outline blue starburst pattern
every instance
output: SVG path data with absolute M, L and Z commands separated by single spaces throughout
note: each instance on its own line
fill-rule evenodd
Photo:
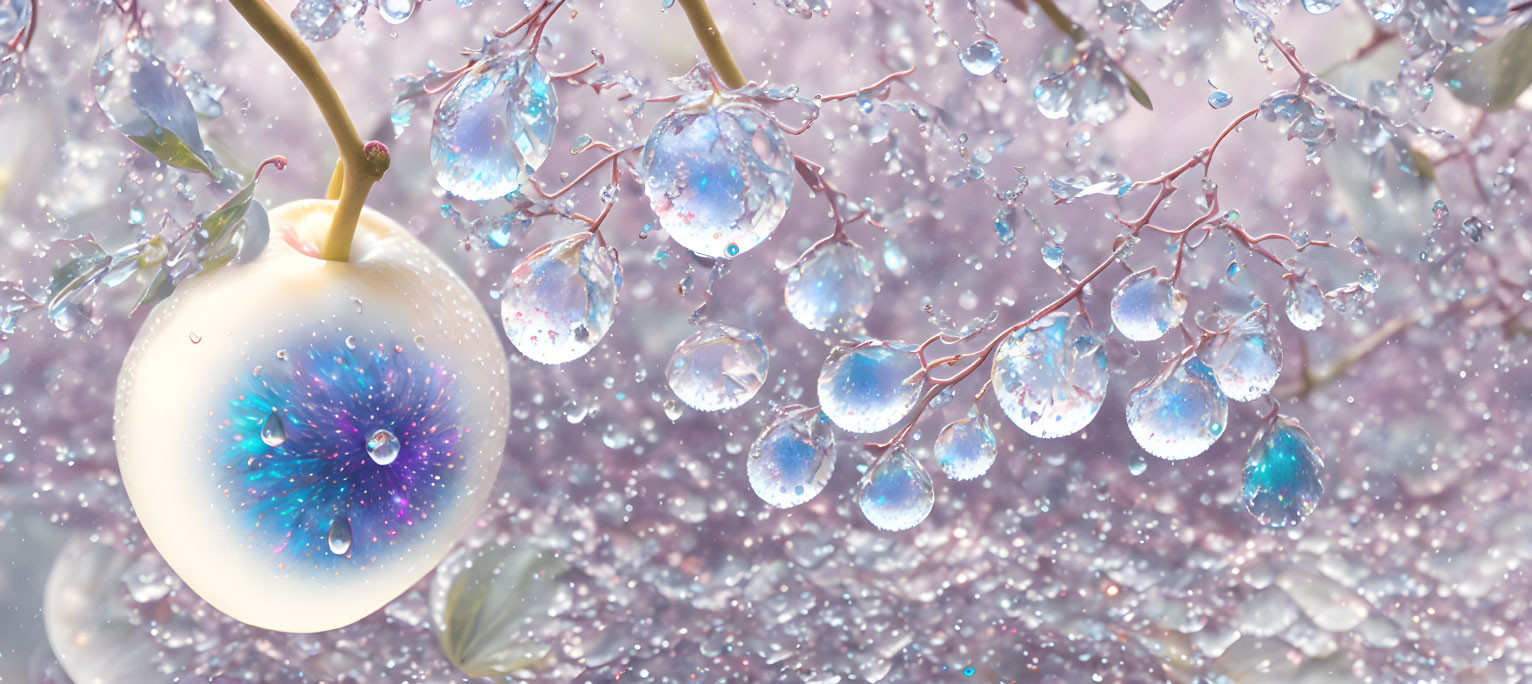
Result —
M 237 377 L 219 423 L 212 454 L 218 465 L 214 475 L 234 509 L 234 527 L 249 535 L 249 545 L 272 553 L 278 567 L 331 574 L 347 567 L 361 569 L 402 557 L 414 541 L 428 536 L 466 477 L 465 457 L 456 449 L 469 430 L 454 392 L 456 374 L 411 347 L 390 343 L 358 348 L 354 337 L 344 341 L 320 342 L 297 347 Z

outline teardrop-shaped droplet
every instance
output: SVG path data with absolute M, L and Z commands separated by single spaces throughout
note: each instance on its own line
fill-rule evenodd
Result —
M 918 375 L 922 369 L 922 364 L 913 347 L 902 344 L 878 341 L 852 347 L 834 348 L 823 364 L 818 380 L 818 395 L 824 412 L 837 426 L 852 432 L 867 433 L 878 432 L 893 426 L 913 409 L 925 384 L 923 376 Z
M 1263 305 L 1236 320 L 1228 331 L 1209 340 L 1198 353 L 1213 370 L 1220 388 L 1228 398 L 1238 401 L 1251 401 L 1267 394 L 1275 385 L 1281 370 L 1283 356 L 1279 338 L 1267 305 Z
M 547 364 L 565 363 L 585 355 L 599 343 L 612 324 L 622 280 L 622 270 L 615 250 L 594 239 L 591 233 L 581 232 L 543 246 L 529 254 L 512 269 L 501 302 L 502 323 L 507 336 L 519 352 L 536 361 Z
M 802 409 L 786 415 L 769 425 L 750 449 L 747 464 L 747 476 L 752 489 L 764 502 L 779 508 L 793 507 L 809 501 L 822 491 L 829 480 L 834 466 L 834 432 L 817 409 Z
M 285 425 L 280 415 L 276 410 L 272 410 L 263 422 L 260 434 L 262 442 L 271 447 L 279 447 L 285 442 L 287 438 Z
M 769 366 L 769 353 L 763 340 L 754 332 L 719 324 L 712 324 L 685 339 L 677 346 L 667 369 L 667 382 L 676 396 L 692 408 L 703 411 L 721 411 L 735 408 L 749 401 L 764 384 Z
M 980 415 L 971 415 L 946 425 L 938 435 L 933 447 L 934 453 L 943 472 L 952 480 L 970 480 L 984 475 L 991 467 L 997 457 L 997 445 L 996 440 L 986 420 Z
M 1324 489 L 1322 479 L 1324 466 L 1322 452 L 1306 431 L 1294 419 L 1278 415 L 1256 435 L 1243 472 L 1243 496 L 1247 509 L 1262 525 L 1277 528 L 1298 524 L 1314 510 Z
M 378 465 L 390 465 L 400 454 L 401 443 L 392 431 L 385 429 L 378 429 L 369 434 L 366 444 L 366 450 L 369 457 Z
M 766 239 L 781 221 L 791 196 L 793 158 L 782 133 L 762 109 L 745 99 L 714 99 L 678 106 L 655 125 L 643 149 L 646 196 L 663 229 L 680 245 L 694 253 L 708 258 L 731 258 L 748 251 Z
M 878 463 L 863 476 L 857 498 L 860 509 L 869 522 L 882 530 L 897 531 L 912 528 L 926 519 L 933 507 L 935 495 L 932 479 L 924 467 L 901 445 L 884 454 Z
M 968 73 L 978 76 L 984 76 L 994 72 L 1001 62 L 1002 58 L 1002 52 L 994 42 L 989 40 L 979 40 L 965 47 L 959 54 L 960 63 Z
M 991 371 L 995 396 L 1008 418 L 1028 434 L 1041 438 L 1063 437 L 1080 431 L 1096 416 L 1105 398 L 1108 379 L 1107 357 L 1101 339 L 1093 334 L 1083 320 L 1073 315 L 1059 312 L 1044 317 L 1026 328 L 1013 332 L 999 345 Z
M 526 175 L 540 166 L 549 154 L 556 125 L 557 98 L 545 71 L 528 52 L 517 52 L 486 59 L 467 72 L 439 102 L 433 118 L 430 159 L 439 183 L 452 194 L 470 200 L 483 201 L 505 196 L 519 189 Z
M 854 245 L 843 241 L 833 240 L 813 249 L 789 271 L 784 291 L 787 308 L 794 319 L 809 329 L 818 331 L 841 330 L 859 323 L 868 316 L 879 284 L 870 263 Z
M 1325 315 L 1325 301 L 1323 292 L 1316 284 L 1306 279 L 1294 279 L 1290 281 L 1286 296 L 1286 313 L 1289 320 L 1298 329 L 1308 331 L 1316 330 L 1322 326 Z
M 1111 314 L 1114 325 L 1125 337 L 1135 341 L 1151 341 L 1161 337 L 1172 328 L 1179 324 L 1186 309 L 1186 301 L 1169 278 L 1160 277 L 1156 269 L 1152 267 L 1125 278 L 1115 289 L 1111 302 Z
M 379 13 L 384 20 L 391 24 L 400 24 L 409 19 L 416 9 L 416 0 L 379 0 Z
M 1147 381 L 1134 388 L 1128 397 L 1126 413 L 1129 430 L 1141 447 L 1155 456 L 1169 460 L 1179 460 L 1194 457 L 1205 451 L 1224 433 L 1228 410 L 1228 400 L 1220 389 L 1211 369 L 1195 354 L 1189 354 L 1169 365 Z
M 348 552 L 352 544 L 352 529 L 348 518 L 343 516 L 337 518 L 333 521 L 328 533 L 328 546 L 331 552 L 337 555 L 343 555 Z

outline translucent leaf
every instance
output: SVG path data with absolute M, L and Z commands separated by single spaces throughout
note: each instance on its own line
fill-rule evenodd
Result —
M 1520 27 L 1472 52 L 1449 54 L 1437 76 L 1456 98 L 1468 104 L 1494 110 L 1501 110 L 1510 107 L 1518 97 L 1532 82 L 1532 25 Z
M 552 645 L 539 638 L 539 623 L 546 623 L 557 608 L 561 593 L 555 580 L 570 568 L 564 561 L 536 549 L 507 545 L 488 548 L 457 563 L 445 562 L 432 581 L 431 606 L 443 652 L 454 665 L 468 675 L 478 677 L 503 676 L 539 665 L 551 653 Z
M 98 57 L 92 73 L 92 83 L 97 103 L 113 125 L 128 138 L 166 164 L 204 173 L 216 178 L 220 175 L 211 152 L 205 148 L 198 129 L 196 112 L 188 96 L 162 61 L 143 40 L 126 42 L 102 41 L 113 46 Z
M 209 271 L 223 266 L 238 257 L 243 260 L 259 252 L 264 246 L 269 234 L 265 211 L 259 203 L 254 201 L 254 189 L 260 172 L 256 172 L 243 188 L 201 222 L 200 229 L 193 233 L 197 246 L 196 254 L 202 271 Z M 285 165 L 285 159 L 277 167 Z

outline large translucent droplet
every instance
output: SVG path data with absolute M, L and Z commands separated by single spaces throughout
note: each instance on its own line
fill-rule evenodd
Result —
M 763 340 L 756 333 L 720 324 L 712 324 L 685 339 L 677 347 L 667 368 L 667 380 L 675 395 L 690 407 L 702 411 L 719 411 L 735 408 L 749 401 L 764 384 L 769 366 L 769 353 Z
M 328 532 L 327 539 L 328 546 L 331 552 L 337 555 L 344 555 L 350 550 L 353 539 L 353 532 L 348 518 L 341 516 L 334 520 Z
M 416 9 L 416 0 L 379 0 L 378 4 L 380 16 L 389 24 L 400 24 L 409 19 Z
M 1105 398 L 1108 379 L 1107 357 L 1100 338 L 1093 334 L 1083 320 L 1074 315 L 1058 312 L 1044 317 L 1033 324 L 1008 336 L 997 349 L 991 371 L 996 398 L 1009 419 L 1029 434 L 1041 438 L 1063 437 L 1080 431 L 1095 417 Z
M 622 270 L 615 250 L 603 244 L 590 233 L 582 232 L 547 244 L 529 254 L 513 268 L 502 299 L 501 312 L 503 327 L 513 346 L 527 357 L 544 364 L 560 364 L 579 358 L 596 346 L 611 326 L 622 281 Z
M 1247 509 L 1263 525 L 1278 528 L 1298 524 L 1314 510 L 1323 491 L 1323 457 L 1320 448 L 1295 420 L 1279 415 L 1259 431 L 1255 438 L 1244 469 L 1243 480 L 1243 496 Z
M 1229 330 L 1209 340 L 1198 353 L 1213 370 L 1219 386 L 1228 398 L 1238 401 L 1251 401 L 1267 394 L 1274 387 L 1280 373 L 1282 364 L 1282 352 L 1279 338 L 1267 305 L 1263 305 L 1234 321 Z
M 768 426 L 750 449 L 747 464 L 747 476 L 752 489 L 764 502 L 779 508 L 793 507 L 809 501 L 822 491 L 829 480 L 834 466 L 834 433 L 824 416 L 817 409 L 799 409 L 784 416 Z
M 877 341 L 851 347 L 841 347 L 832 351 L 822 366 L 818 381 L 818 394 L 824 413 L 838 426 L 849 431 L 863 433 L 879 432 L 891 427 L 910 412 L 918 401 L 925 382 L 921 375 L 922 363 L 912 347 L 901 344 Z
M 1125 337 L 1135 341 L 1151 341 L 1161 337 L 1172 328 L 1179 324 L 1186 309 L 1186 301 L 1170 279 L 1159 276 L 1156 268 L 1151 267 L 1125 278 L 1115 289 L 1111 302 L 1111 314 L 1114 325 Z
M 489 57 L 462 76 L 438 104 L 433 120 L 430 157 L 438 181 L 448 192 L 465 199 L 481 201 L 498 198 L 518 190 L 527 174 L 539 167 L 548 157 L 557 121 L 557 100 L 546 73 L 528 52 L 518 52 Z
M 1194 354 L 1187 354 L 1132 390 L 1128 398 L 1126 411 L 1129 430 L 1141 447 L 1155 456 L 1169 460 L 1179 460 L 1194 457 L 1206 451 L 1224 432 L 1228 413 L 1228 400 L 1220 389 L 1211 369 Z
M 889 531 L 898 531 L 912 528 L 926 519 L 934 505 L 934 486 L 929 473 L 908 451 L 903 445 L 892 447 L 863 477 L 857 497 L 858 505 L 868 521 L 878 528 Z
M 1290 281 L 1286 296 L 1285 308 L 1288 319 L 1298 329 L 1308 331 L 1316 330 L 1322 326 L 1325 315 L 1325 303 L 1324 294 L 1316 284 L 1306 279 L 1294 279 Z
M 815 248 L 789 271 L 784 291 L 787 308 L 794 319 L 809 329 L 818 331 L 842 330 L 861 322 L 870 312 L 879 283 L 869 262 L 854 245 L 844 241 L 833 240 Z
M 679 245 L 703 257 L 726 258 L 740 255 L 764 241 L 781 221 L 791 196 L 793 158 L 782 133 L 759 107 L 742 99 L 713 99 L 677 107 L 656 124 L 644 147 L 645 192 L 663 228 Z
M 986 420 L 980 415 L 970 415 L 946 425 L 938 435 L 934 444 L 934 453 L 943 472 L 952 480 L 970 480 L 984 475 L 996 460 L 997 452 L 996 440 Z
M 1002 52 L 994 42 L 989 40 L 979 40 L 965 47 L 958 55 L 963 68 L 969 73 L 978 76 L 984 76 L 994 72 L 1001 62 L 1002 58 Z
M 279 413 L 275 409 L 267 415 L 262 424 L 260 436 L 263 443 L 271 447 L 278 447 L 285 443 L 287 437 L 284 423 Z
M 368 456 L 378 465 L 388 465 L 394 462 L 400 453 L 401 443 L 392 431 L 385 429 L 377 429 L 370 434 L 365 445 Z

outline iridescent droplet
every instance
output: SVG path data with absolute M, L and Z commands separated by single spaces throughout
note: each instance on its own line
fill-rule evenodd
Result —
M 1209 340 L 1198 353 L 1211 368 L 1223 393 L 1235 401 L 1251 401 L 1267 394 L 1275 385 L 1281 370 L 1283 356 L 1280 341 L 1267 305 L 1262 305 L 1236 320 L 1227 331 Z
M 817 388 L 823 411 L 837 426 L 852 432 L 867 433 L 878 432 L 893 426 L 913 409 L 925 384 L 921 371 L 922 363 L 912 347 L 899 343 L 878 341 L 851 347 L 838 347 L 829 354 L 820 371 Z
M 971 415 L 946 425 L 938 435 L 933 446 L 934 454 L 944 473 L 953 480 L 970 480 L 984 475 L 995 461 L 997 454 L 996 440 L 987 422 L 982 415 Z
M 384 20 L 391 24 L 400 24 L 409 19 L 416 9 L 416 0 L 379 0 L 379 13 Z
M 984 76 L 996 71 L 1002 59 L 1002 52 L 996 44 L 989 40 L 979 40 L 965 47 L 959 54 L 960 61 L 964 69 L 971 74 L 978 76 Z
M 1063 437 L 1082 430 L 1096 415 L 1105 399 L 1108 380 L 1107 356 L 1101 339 L 1093 334 L 1081 318 L 1057 311 L 1006 337 L 997 350 L 991 371 L 996 398 L 1009 419 L 1028 434 L 1041 438 Z
M 272 410 L 263 422 L 260 435 L 262 442 L 271 447 L 279 447 L 287 440 L 286 429 L 282 418 L 276 410 Z
M 397 437 L 389 429 L 379 429 L 372 432 L 369 436 L 366 443 L 366 450 L 368 455 L 376 464 L 385 466 L 391 464 L 399 456 L 401 444 Z
M 645 171 L 645 193 L 662 227 L 678 244 L 696 254 L 712 258 L 729 258 L 748 251 L 769 237 L 781 221 L 791 196 L 793 157 L 781 132 L 761 108 L 744 99 L 713 100 L 679 106 L 657 122 L 645 144 L 642 160 Z
M 438 182 L 452 194 L 473 201 L 492 200 L 518 190 L 527 174 L 539 167 L 549 154 L 556 125 L 557 100 L 546 73 L 529 52 L 515 52 L 486 59 L 467 72 L 439 102 L 433 118 L 430 157 Z
M 1232 103 L 1233 97 L 1228 93 L 1221 90 L 1214 90 L 1208 97 L 1208 103 L 1212 109 L 1223 109 Z
M 348 552 L 352 544 L 353 532 L 348 518 L 341 516 L 333 521 L 328 533 L 328 547 L 333 554 L 343 555 Z
M 822 331 L 845 328 L 861 322 L 870 312 L 879 283 L 869 263 L 854 245 L 843 241 L 833 240 L 813 249 L 788 272 L 784 293 L 787 309 L 794 319 L 811 330 Z
M 1314 510 L 1324 489 L 1322 479 L 1324 464 L 1321 449 L 1294 419 L 1278 415 L 1256 435 L 1243 471 L 1243 496 L 1247 509 L 1262 525 L 1277 528 L 1298 524 Z
M 784 416 L 768 426 L 750 449 L 747 464 L 747 475 L 752 490 L 766 503 L 779 508 L 793 507 L 809 501 L 822 491 L 829 480 L 834 466 L 834 433 L 818 409 L 801 409 Z
M 1124 336 L 1135 341 L 1149 341 L 1157 339 L 1180 323 L 1186 308 L 1186 301 L 1170 279 L 1158 276 L 1157 268 L 1151 267 L 1125 278 L 1115 289 L 1110 306 L 1113 323 Z
M 1310 14 L 1317 15 L 1325 14 L 1339 6 L 1341 0 L 1303 0 L 1303 6 Z
M 622 282 L 622 270 L 615 250 L 596 239 L 588 232 L 581 232 L 542 246 L 528 255 L 512 269 L 501 303 L 502 325 L 513 346 L 527 357 L 544 364 L 561 364 L 583 356 L 597 345 L 611 327 Z
M 1195 354 L 1187 354 L 1132 390 L 1128 398 L 1126 411 L 1129 430 L 1140 446 L 1153 455 L 1168 460 L 1179 460 L 1194 457 L 1206 451 L 1224 432 L 1228 410 L 1228 400 L 1220 389 L 1211 369 Z
M 1285 309 L 1289 321 L 1300 330 L 1311 331 L 1322 327 L 1325 315 L 1325 301 L 1323 292 L 1316 284 L 1306 279 L 1290 279 L 1286 296 Z
M 867 520 L 880 529 L 894 531 L 910 529 L 926 519 L 934 505 L 934 486 L 929 473 L 908 451 L 904 446 L 900 445 L 885 453 L 877 464 L 863 476 L 857 496 L 858 505 Z
M 676 348 L 667 369 L 667 382 L 676 396 L 692 408 L 702 411 L 721 411 L 735 408 L 749 401 L 765 383 L 769 364 L 769 353 L 763 340 L 754 332 L 719 324 L 712 324 L 683 340 Z

